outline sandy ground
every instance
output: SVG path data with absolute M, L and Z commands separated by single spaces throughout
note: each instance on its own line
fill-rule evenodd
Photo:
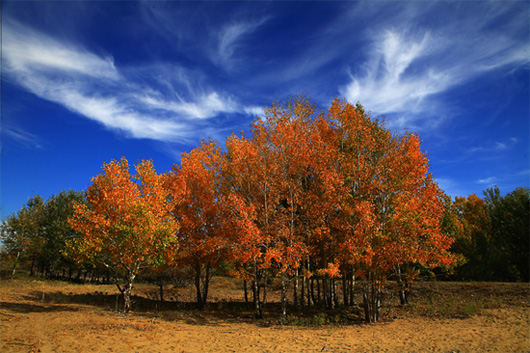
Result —
M 116 291 L 114 286 L 86 286 L 63 284 L 51 286 L 42 281 L 28 285 L 0 280 L 0 352 L 530 352 L 530 309 L 528 305 L 512 304 L 493 309 L 484 309 L 480 314 L 463 319 L 440 319 L 415 315 L 401 315 L 394 319 L 375 324 L 356 324 L 341 326 L 308 327 L 273 325 L 269 326 L 249 318 L 237 319 L 193 312 L 184 313 L 147 311 L 135 312 L 126 315 L 114 312 L 111 303 L 96 305 L 90 301 L 93 295 L 113 299 Z

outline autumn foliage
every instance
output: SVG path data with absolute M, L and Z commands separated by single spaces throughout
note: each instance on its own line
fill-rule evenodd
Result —
M 304 96 L 273 104 L 252 124 L 249 132 L 230 136 L 226 142 L 226 152 L 212 140 L 203 141 L 199 147 L 182 155 L 181 163 L 165 174 L 157 175 L 150 160 L 136 165 L 137 175 L 131 176 L 126 158 L 103 166 L 104 173 L 96 177 L 87 192 L 88 206 L 78 205 L 70 225 L 86 235 L 74 244 L 78 254 L 100 262 L 120 273 L 125 280 L 124 296 L 129 293 L 135 276 L 144 268 L 186 268 L 195 278 L 198 305 L 206 304 L 210 272 L 221 264 L 230 264 L 231 273 L 251 283 L 256 315 L 261 318 L 266 303 L 267 287 L 271 277 L 281 278 L 282 286 L 282 312 L 286 316 L 287 288 L 293 285 L 295 308 L 318 304 L 331 308 L 338 304 L 337 285 L 342 282 L 343 304 L 353 304 L 353 292 L 356 280 L 362 279 L 364 313 L 368 321 L 376 321 L 380 318 L 381 286 L 385 280 L 392 278 L 399 284 L 402 303 L 407 301 L 407 285 L 414 275 L 406 269 L 415 266 L 432 267 L 448 265 L 455 261 L 448 251 L 453 241 L 441 231 L 441 221 L 445 214 L 444 195 L 428 171 L 428 157 L 421 149 L 419 136 L 411 133 L 392 134 L 383 124 L 369 116 L 362 107 L 335 99 L 326 113 L 321 111 Z M 315 282 L 318 287 L 318 296 L 314 290 Z
M 178 229 L 178 222 L 174 219 L 168 198 L 168 192 L 164 185 L 162 176 L 157 174 L 151 161 L 142 161 L 136 167 L 136 175 L 130 174 L 128 161 L 123 157 L 120 162 L 114 161 L 102 167 L 103 173 L 92 179 L 93 184 L 87 190 L 88 205 L 76 204 L 74 216 L 68 220 L 72 228 L 84 234 L 82 238 L 76 239 L 72 246 L 78 258 L 87 259 L 103 265 L 113 271 L 116 277 L 124 279 L 124 288 L 119 287 L 124 296 L 125 311 L 130 310 L 130 298 L 133 282 L 141 270 L 161 263 L 166 248 L 175 241 L 174 237 Z

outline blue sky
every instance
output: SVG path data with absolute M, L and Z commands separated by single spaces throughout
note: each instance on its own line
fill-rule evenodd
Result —
M 84 190 L 90 183 L 90 178 L 100 173 L 102 164 L 125 155 L 131 163 L 150 157 L 159 172 L 168 171 L 181 153 L 196 147 L 203 138 L 211 137 L 222 143 L 229 134 L 246 130 L 265 105 L 292 94 L 305 93 L 325 109 L 334 97 L 343 97 L 354 103 L 358 101 L 376 117 L 386 116 L 387 127 L 397 132 L 412 131 L 420 135 L 431 163 L 431 170 L 441 187 L 451 196 L 482 195 L 482 190 L 497 184 L 503 194 L 530 183 L 529 29 L 530 9 L 529 1 L 471 1 L 279 2 L 241 2 L 2 1 L 2 33 L 1 218 L 21 208 L 36 193 L 46 198 L 65 189 Z

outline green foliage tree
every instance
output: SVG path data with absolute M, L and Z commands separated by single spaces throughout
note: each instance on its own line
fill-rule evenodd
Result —
M 485 200 L 485 205 L 490 224 L 491 240 L 491 258 L 492 265 L 491 269 L 492 275 L 491 279 L 496 280 L 521 281 L 529 281 L 530 251 L 530 188 L 518 188 L 502 197 L 499 188 L 496 186 L 488 189 L 484 192 Z
M 30 274 L 33 275 L 35 264 L 42 252 L 42 248 L 45 241 L 45 201 L 40 195 L 36 195 L 29 199 L 26 205 L 19 211 L 15 214 L 10 215 L 2 224 L 1 230 L 2 240 L 7 253 L 14 257 L 14 263 L 12 273 L 14 276 L 18 264 L 21 260 L 30 262 Z
M 529 188 L 518 188 L 502 197 L 499 188 L 495 186 L 484 191 L 484 200 L 474 194 L 467 197 L 458 197 L 446 208 L 449 212 L 447 229 L 453 233 L 456 240 L 450 250 L 466 259 L 458 264 L 450 278 L 462 280 L 501 281 L 529 281 L 529 251 L 530 195 Z
M 74 214 L 74 204 L 85 204 L 85 199 L 84 192 L 80 191 L 68 190 L 52 196 L 47 200 L 44 213 L 44 245 L 43 243 L 40 259 L 41 265 L 49 277 L 55 276 L 58 271 L 68 271 L 68 277 L 71 277 L 73 271 L 76 266 L 74 261 L 70 257 L 65 254 L 66 245 L 75 239 L 80 237 L 81 233 L 73 230 L 68 223 L 68 219 Z

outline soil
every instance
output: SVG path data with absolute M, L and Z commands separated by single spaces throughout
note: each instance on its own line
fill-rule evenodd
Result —
M 414 284 L 410 305 L 403 307 L 387 305 L 383 307 L 384 319 L 375 324 L 363 324 L 359 308 L 340 308 L 320 315 L 317 310 L 291 314 L 286 320 L 279 320 L 279 292 L 270 292 L 266 319 L 258 320 L 253 318 L 251 304 L 244 303 L 241 281 L 225 278 L 214 278 L 211 287 L 210 303 L 201 312 L 192 305 L 194 289 L 165 287 L 164 302 L 160 302 L 158 286 L 138 283 L 134 288 L 133 311 L 127 314 L 120 313 L 122 302 L 115 285 L 72 284 L 63 282 L 28 279 L 0 280 L 0 352 L 530 352 L 530 283 L 469 283 L 423 282 Z M 386 302 L 395 304 L 396 298 L 388 294 Z

